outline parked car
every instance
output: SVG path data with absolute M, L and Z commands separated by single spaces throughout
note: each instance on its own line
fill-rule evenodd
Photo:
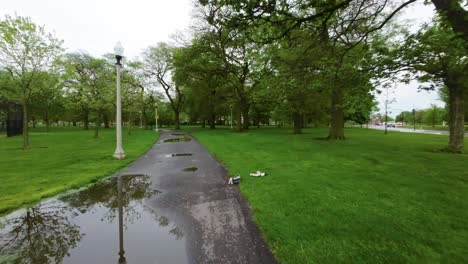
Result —
M 396 124 L 392 122 L 389 122 L 389 124 L 388 122 L 386 126 L 389 127 L 394 127 L 395 129 L 396 125 Z

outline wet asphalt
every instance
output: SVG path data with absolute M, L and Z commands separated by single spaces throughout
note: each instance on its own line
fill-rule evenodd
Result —
M 227 186 L 228 172 L 208 151 L 203 145 L 185 132 L 177 131 L 162 131 L 159 140 L 146 154 L 130 165 L 129 169 L 119 174 L 144 174 L 149 176 L 152 183 L 151 188 L 161 193 L 155 197 L 145 200 L 145 205 L 165 216 L 179 228 L 185 237 L 185 252 L 179 252 L 187 255 L 188 263 L 276 263 L 275 259 L 263 240 L 258 228 L 253 221 L 250 208 L 241 195 L 237 186 Z M 165 140 L 175 138 L 183 139 L 165 143 Z M 172 154 L 184 154 L 178 156 Z

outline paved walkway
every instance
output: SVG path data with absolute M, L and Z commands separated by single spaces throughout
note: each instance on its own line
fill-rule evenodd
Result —
M 161 194 L 146 201 L 147 206 L 164 213 L 181 229 L 186 238 L 186 253 L 190 263 L 275 263 L 274 258 L 265 244 L 256 226 L 252 220 L 250 209 L 245 201 L 241 196 L 237 187 L 226 185 L 228 174 L 222 165 L 210 155 L 206 148 L 197 141 L 183 132 L 163 131 L 159 140 L 148 153 L 132 164 L 124 174 L 144 174 L 149 175 L 152 182 L 152 188 L 162 192 Z M 170 142 L 165 143 L 164 141 L 173 138 L 191 139 L 190 141 Z M 184 168 L 197 168 L 197 171 L 183 171 Z M 172 156 L 172 154 L 193 154 L 190 156 Z

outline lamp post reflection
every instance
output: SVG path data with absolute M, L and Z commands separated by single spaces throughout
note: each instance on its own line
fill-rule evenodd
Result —
M 119 258 L 118 263 L 120 264 L 127 263 L 124 254 L 125 256 L 123 237 L 123 215 L 122 194 L 122 178 L 118 176 L 118 214 L 119 234 Z

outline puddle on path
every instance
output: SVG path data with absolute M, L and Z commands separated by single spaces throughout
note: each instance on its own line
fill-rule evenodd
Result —
M 191 138 L 186 136 L 184 137 L 172 138 L 166 139 L 162 142 L 166 143 L 177 142 L 191 141 Z
M 191 156 L 194 154 L 190 153 L 178 153 L 174 154 L 167 154 L 166 157 L 174 157 L 187 156 Z
M 147 176 L 141 175 L 129 175 L 118 178 L 114 177 L 99 183 L 87 189 L 41 203 L 31 208 L 18 210 L 0 219 L 0 263 L 145 263 L 188 263 L 185 245 L 185 238 L 183 232 L 165 216 L 161 216 L 156 212 L 145 205 L 144 200 L 156 197 L 160 192 L 151 189 L 151 182 Z
M 188 172 L 193 172 L 199 169 L 196 167 L 187 167 L 189 168 L 184 168 L 183 171 Z

